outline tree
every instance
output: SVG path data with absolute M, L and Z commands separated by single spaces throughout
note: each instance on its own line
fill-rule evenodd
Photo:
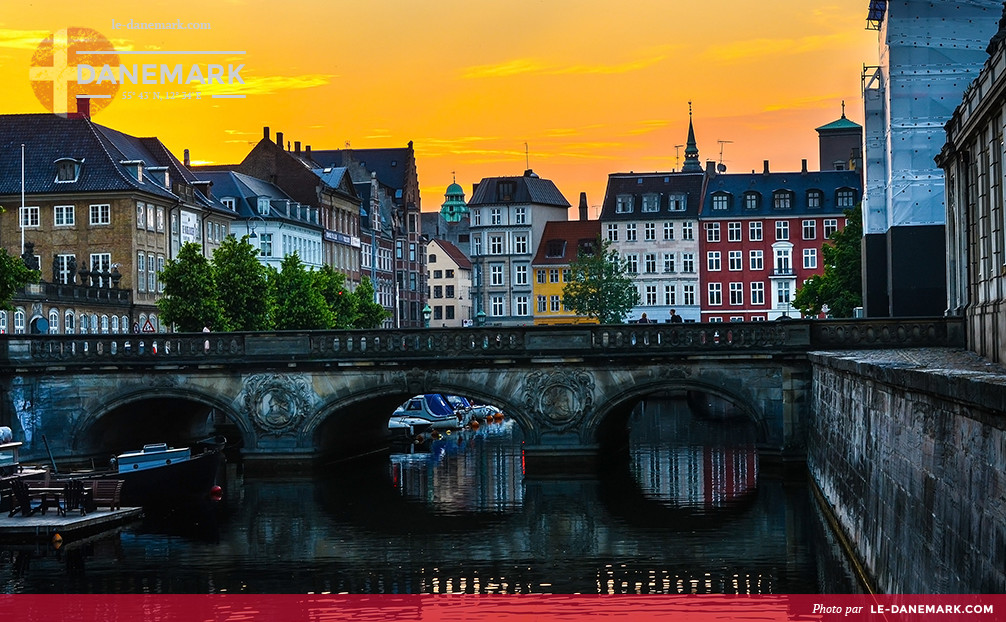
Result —
M 353 293 L 356 303 L 356 318 L 353 324 L 352 328 L 369 329 L 378 328 L 390 315 L 387 310 L 375 301 L 375 290 L 370 278 L 363 276 L 360 284 Z
M 357 319 L 357 300 L 346 285 L 346 279 L 345 274 L 335 271 L 330 265 L 325 265 L 319 270 L 312 273 L 315 278 L 316 285 L 325 300 L 332 315 L 332 327 L 342 329 L 353 327 Z
M 610 248 L 610 242 L 599 237 L 590 251 L 581 249 L 577 256 L 569 265 L 571 281 L 563 288 L 563 297 L 565 305 L 579 315 L 597 319 L 603 324 L 621 323 L 632 307 L 638 303 L 638 293 L 632 279 L 626 273 L 626 263 L 619 258 L 618 252 Z
M 830 235 L 831 243 L 825 243 L 822 248 L 824 267 L 823 274 L 812 276 L 797 291 L 792 304 L 806 315 L 819 315 L 826 304 L 830 315 L 836 317 L 852 317 L 854 308 L 862 305 L 861 245 L 862 239 L 862 218 L 861 211 L 858 207 L 844 211 L 847 221 L 845 228 Z
M 0 249 L 0 308 L 10 310 L 12 309 L 12 300 L 15 294 L 21 291 L 27 284 L 39 282 L 40 276 L 39 271 L 29 269 L 21 258 L 9 255 L 5 249 Z
M 212 266 L 202 254 L 201 247 L 194 243 L 187 243 L 182 245 L 177 258 L 168 261 L 160 273 L 160 278 L 164 286 L 164 296 L 157 301 L 163 322 L 175 325 L 181 332 L 199 332 L 203 327 L 218 328 L 222 325 L 222 313 Z
M 274 274 L 273 290 L 275 303 L 273 310 L 273 325 L 277 330 L 304 330 L 327 329 L 332 328 L 332 312 L 317 285 L 315 277 L 303 266 L 296 252 L 283 258 L 280 271 Z
M 218 330 L 239 331 L 265 330 L 270 327 L 268 290 L 264 266 L 258 261 L 258 249 L 248 242 L 247 235 L 239 239 L 227 235 L 213 254 L 213 267 L 222 314 L 222 323 Z

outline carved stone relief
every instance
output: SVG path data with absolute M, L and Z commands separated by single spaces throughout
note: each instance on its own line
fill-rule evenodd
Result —
M 557 430 L 565 430 L 583 420 L 585 414 L 589 412 L 593 402 L 594 381 L 590 374 L 579 370 L 555 370 L 553 371 L 536 371 L 527 375 L 524 380 L 524 402 L 530 412 L 534 413 L 543 426 Z
M 293 429 L 308 415 L 312 403 L 316 402 L 316 397 L 308 377 L 273 374 L 262 374 L 249 377 L 246 381 L 242 395 L 242 402 L 253 423 L 266 434 L 281 435 Z

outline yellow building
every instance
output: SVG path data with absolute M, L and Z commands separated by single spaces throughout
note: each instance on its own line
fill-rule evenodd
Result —
M 575 259 L 578 249 L 587 245 L 593 247 L 600 234 L 600 222 L 582 219 L 575 221 L 552 221 L 546 223 L 537 252 L 532 262 L 533 279 L 534 325 L 551 325 L 597 323 L 597 320 L 578 315 L 566 308 L 563 299 L 563 290 L 569 279 L 569 265 Z

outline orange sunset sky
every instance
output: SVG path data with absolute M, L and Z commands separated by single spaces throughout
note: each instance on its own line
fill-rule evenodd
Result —
M 674 146 L 685 143 L 690 99 L 701 160 L 720 160 L 720 140 L 724 141 L 723 161 L 732 172 L 760 169 L 767 158 L 774 170 L 799 170 L 801 157 L 818 168 L 817 127 L 839 118 L 843 99 L 850 119 L 863 123 L 860 78 L 864 64 L 877 64 L 877 32 L 864 30 L 868 0 L 625 0 L 416 0 L 267 2 L 258 0 L 110 2 L 1 1 L 0 21 L 0 76 L 3 84 L 1 113 L 45 112 L 32 90 L 28 73 L 37 44 L 58 29 L 85 27 L 101 32 L 120 51 L 241 51 L 231 56 L 120 56 L 121 63 L 244 64 L 242 88 L 212 91 L 246 94 L 245 99 L 141 100 L 138 93 L 207 90 L 196 85 L 121 85 L 116 99 L 93 117 L 97 122 L 136 136 L 158 136 L 179 158 L 186 147 L 196 163 L 238 163 L 261 136 L 263 125 L 315 149 L 398 147 L 414 140 L 424 211 L 438 209 L 453 171 L 470 198 L 472 184 L 485 176 L 518 175 L 525 169 L 525 142 L 531 167 L 541 176 L 553 180 L 574 206 L 584 190 L 592 207 L 601 205 L 608 172 L 669 170 L 679 165 Z M 141 30 L 112 27 L 131 22 L 207 22 L 209 30 Z

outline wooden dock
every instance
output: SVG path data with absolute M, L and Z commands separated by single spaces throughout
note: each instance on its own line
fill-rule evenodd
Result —
M 6 511 L 0 514 L 0 542 L 8 543 L 13 542 L 19 543 L 38 541 L 50 541 L 56 533 L 66 542 L 112 529 L 142 517 L 142 507 L 126 507 L 118 510 L 97 510 L 82 516 L 78 513 L 70 512 L 65 516 L 59 515 L 55 510 L 51 510 L 44 515 L 37 513 L 28 517 L 17 515 L 8 518 Z

